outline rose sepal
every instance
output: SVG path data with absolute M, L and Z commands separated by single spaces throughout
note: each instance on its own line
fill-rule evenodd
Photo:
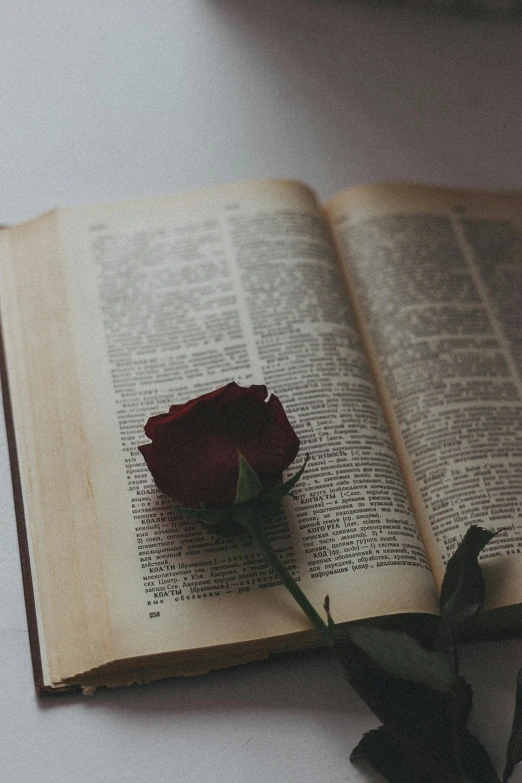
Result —
M 306 467 L 310 455 L 306 453 L 303 465 L 296 474 L 286 481 L 262 493 L 259 498 L 262 502 L 279 504 L 283 498 L 288 495 L 292 496 L 291 491 L 301 477 Z
M 239 465 L 239 469 L 236 494 L 234 506 L 251 500 L 261 495 L 262 489 L 262 484 L 256 473 L 252 467 L 242 454 L 238 451 Z
M 302 476 L 309 458 L 307 453 L 303 464 L 297 473 L 289 479 L 265 491 L 261 491 L 261 483 L 255 472 L 243 455 L 239 453 L 239 470 L 236 497 L 233 505 L 220 509 L 208 508 L 203 503 L 199 509 L 176 506 L 176 511 L 197 520 L 209 531 L 221 536 L 237 533 L 237 527 L 244 527 L 238 520 L 244 518 L 245 512 L 254 512 L 257 518 L 269 518 L 281 510 L 281 502 L 285 496 L 290 495 L 293 488 Z

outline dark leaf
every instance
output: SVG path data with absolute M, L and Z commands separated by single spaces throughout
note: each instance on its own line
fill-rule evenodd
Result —
M 483 575 L 477 559 L 481 551 L 495 534 L 495 533 L 472 524 L 468 529 L 457 549 L 450 559 L 447 565 L 440 595 L 441 633 L 440 646 L 448 648 L 453 645 L 461 628 L 465 622 L 475 616 L 482 607 L 485 597 L 485 584 Z
M 464 729 L 471 705 L 471 690 L 468 684 L 453 672 L 453 677 L 448 676 L 443 667 L 441 680 L 439 667 L 428 665 L 428 674 L 420 676 L 423 657 L 415 654 L 414 678 L 432 682 L 435 670 L 435 690 L 419 682 L 399 678 L 383 670 L 369 655 L 352 641 L 347 644 L 339 642 L 337 649 L 345 669 L 348 681 L 375 714 L 408 753 L 434 775 L 445 781 L 459 781 L 459 743 L 455 739 Z M 396 672 L 402 670 L 402 665 L 396 666 L 394 656 L 390 656 L 386 664 L 389 669 Z M 364 645 L 376 657 L 380 656 L 373 645 Z M 392 637 L 380 635 L 380 641 L 390 644 Z M 451 688 L 446 690 L 451 681 Z
M 452 664 L 444 653 L 423 648 L 414 638 L 403 632 L 388 630 L 367 626 L 354 626 L 349 629 L 350 637 L 357 647 L 364 651 L 382 671 L 394 677 L 423 685 L 432 690 L 443 692 L 454 692 L 458 685 L 458 676 Z
M 262 488 L 262 484 L 254 470 L 242 454 L 239 454 L 239 470 L 235 502 L 237 504 L 247 502 L 258 496 Z
M 486 751 L 477 738 L 465 728 L 460 734 L 459 739 L 461 770 L 461 777 L 462 783 L 500 783 L 500 780 L 496 772 Z
M 518 674 L 515 707 L 511 733 L 508 744 L 506 760 L 506 764 L 503 775 L 503 781 L 506 783 L 512 774 L 516 765 L 522 761 L 522 668 Z
M 362 760 L 366 761 L 390 783 L 438 783 L 440 778 L 431 774 L 424 768 L 414 761 L 401 744 L 385 727 L 381 726 L 377 729 L 366 733 L 352 753 L 350 758 L 353 763 Z
M 415 770 L 422 768 L 427 783 L 433 780 L 449 783 L 500 783 L 485 749 L 466 727 L 472 700 L 471 687 L 450 668 L 452 676 L 438 663 L 443 653 L 436 653 L 437 662 L 417 651 L 419 645 L 400 642 L 402 652 L 411 659 L 406 669 L 412 671 L 414 680 L 400 678 L 393 674 L 403 670 L 403 665 L 397 662 L 395 653 L 379 652 L 375 646 L 378 640 L 391 646 L 394 632 L 384 632 L 380 629 L 371 628 L 380 634 L 371 634 L 353 633 L 354 625 L 351 636 L 364 644 L 364 650 L 353 641 L 345 648 L 338 644 L 341 660 L 345 662 L 348 680 L 382 722 L 387 730 L 395 739 Z M 380 667 L 384 657 L 387 671 Z M 427 665 L 424 676 L 422 670 L 426 661 Z M 436 688 L 428 687 L 426 683 L 433 683 Z

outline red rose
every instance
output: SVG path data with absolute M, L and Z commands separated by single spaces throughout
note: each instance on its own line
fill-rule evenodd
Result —
M 279 399 L 273 395 L 266 402 L 267 390 L 262 384 L 243 388 L 232 382 L 226 386 L 180 405 L 173 405 L 168 412 L 150 418 L 145 427 L 145 434 L 153 441 L 139 447 L 157 486 L 160 490 L 186 507 L 197 508 L 202 504 L 211 508 L 219 508 L 233 504 L 236 496 L 239 467 L 239 453 L 246 459 L 259 478 L 263 489 L 271 488 L 281 480 L 283 472 L 297 456 L 299 441 L 288 420 Z

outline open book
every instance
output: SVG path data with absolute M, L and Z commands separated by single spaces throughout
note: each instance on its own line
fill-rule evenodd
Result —
M 142 682 L 170 675 L 196 673 L 319 643 L 318 635 L 248 541 L 216 540 L 194 521 L 182 517 L 153 484 L 137 446 L 146 441 L 142 428 L 148 417 L 233 380 L 243 385 L 264 383 L 279 396 L 303 446 L 291 474 L 309 451 L 310 462 L 283 517 L 272 520 L 269 534 L 279 554 L 319 611 L 327 593 L 336 623 L 394 615 L 433 615 L 445 563 L 470 523 L 502 530 L 482 554 L 489 595 L 482 631 L 492 634 L 522 626 L 522 196 L 397 185 L 369 186 L 342 192 L 322 207 L 304 184 L 278 180 L 241 183 L 176 197 L 55 211 L 31 222 L 0 232 L 0 294 L 4 352 L 4 384 L 19 529 L 37 687 L 42 691 Z

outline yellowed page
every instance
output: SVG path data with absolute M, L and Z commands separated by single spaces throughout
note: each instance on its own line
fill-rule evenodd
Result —
M 445 563 L 466 529 L 471 523 L 502 531 L 487 548 L 482 560 L 488 579 L 489 609 L 522 602 L 522 305 L 522 195 L 458 191 L 417 186 L 386 185 L 353 189 L 330 200 L 327 209 L 366 341 L 405 472 L 409 476 L 412 499 L 437 581 L 441 579 Z
M 4 231 L 0 234 L 0 295 L 3 338 L 8 369 L 11 401 L 34 584 L 44 680 L 47 684 L 73 674 L 81 667 L 91 667 L 102 658 L 113 655 L 92 492 L 84 426 L 81 413 L 80 389 L 69 328 L 71 304 L 65 282 L 65 272 L 56 230 L 56 212 L 20 227 Z M 97 630 L 95 634 L 89 632 L 94 624 Z
M 194 658 L 198 649 L 254 641 L 260 650 L 282 645 L 263 641 L 308 629 L 308 623 L 249 543 L 216 542 L 192 521 L 181 519 L 153 485 L 136 446 L 144 441 L 143 426 L 149 416 L 235 379 L 240 384 L 264 383 L 280 397 L 302 441 L 301 461 L 307 451 L 312 456 L 295 503 L 271 525 L 271 539 L 319 611 L 328 592 L 337 622 L 397 612 L 435 612 L 435 590 L 352 314 L 347 304 L 333 249 L 313 194 L 299 183 L 269 181 L 218 188 L 178 197 L 59 211 L 48 234 L 60 247 L 46 258 L 66 258 L 54 296 L 52 330 L 35 300 L 23 328 L 36 334 L 43 364 L 20 376 L 17 389 L 30 379 L 37 389 L 56 340 L 65 350 L 54 353 L 52 374 L 45 406 L 66 411 L 73 459 L 70 469 L 78 486 L 89 485 L 75 505 L 75 544 L 64 531 L 62 561 L 71 547 L 83 570 L 91 568 L 97 585 L 76 584 L 67 601 L 80 605 L 86 593 L 106 596 L 107 612 L 88 619 L 90 632 L 103 651 L 85 670 L 112 660 L 185 650 Z M 28 468 L 40 478 L 41 464 L 54 476 L 62 469 L 51 432 L 40 426 L 38 460 L 28 457 Z M 50 537 L 47 518 L 37 522 L 52 569 L 60 537 Z M 30 445 L 35 423 L 28 405 L 27 422 L 19 415 L 19 428 Z M 79 659 L 68 654 L 52 681 L 68 676 Z M 26 265 L 39 251 L 37 237 L 19 256 Z M 54 588 L 42 578 L 40 588 L 55 600 Z M 56 500 L 48 500 L 44 510 L 56 512 Z M 61 519 L 56 528 L 67 531 L 68 519 Z

